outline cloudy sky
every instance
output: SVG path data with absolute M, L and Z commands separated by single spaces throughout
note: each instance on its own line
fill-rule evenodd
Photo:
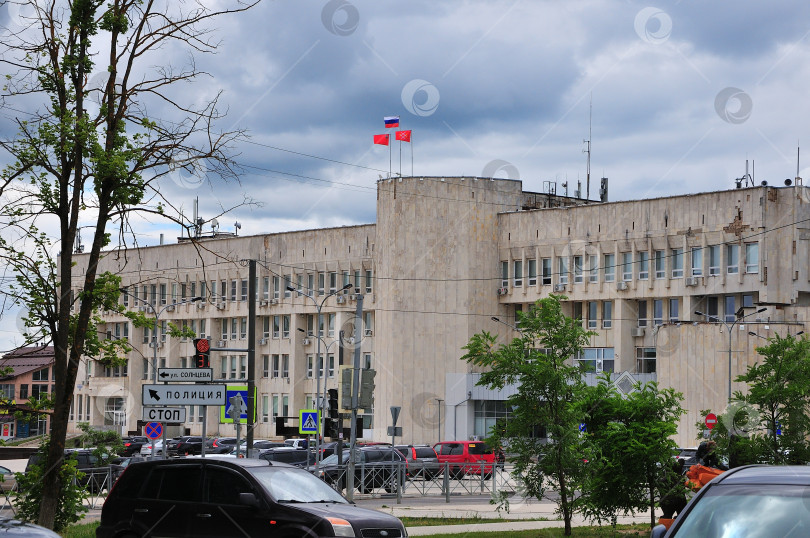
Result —
M 585 139 L 591 138 L 591 198 L 598 198 L 598 177 L 610 177 L 609 199 L 618 200 L 732 188 L 745 171 L 746 158 L 755 164 L 755 180 L 778 184 L 796 175 L 798 145 L 810 146 L 806 125 L 810 110 L 810 4 L 793 0 L 714 2 L 609 0 L 523 1 L 429 1 L 388 2 L 352 0 L 264 1 L 252 11 L 218 21 L 217 36 L 222 43 L 216 56 L 197 55 L 197 65 L 212 75 L 182 89 L 182 98 L 197 104 L 222 89 L 221 106 L 229 111 L 221 129 L 246 129 L 251 139 L 236 147 L 243 170 L 239 183 L 206 182 L 178 173 L 165 178 L 164 191 L 190 214 L 194 198 L 199 196 L 202 217 L 208 217 L 249 195 L 263 205 L 240 208 L 219 221 L 226 232 L 239 220 L 242 234 L 375 222 L 375 182 L 389 171 L 389 149 L 372 143 L 373 135 L 385 133 L 383 116 L 400 115 L 402 128 L 413 130 L 413 145 L 402 144 L 402 174 L 414 175 L 487 176 L 521 178 L 525 190 L 543 191 L 545 182 L 568 183 L 571 195 L 579 179 L 585 192 L 586 164 Z M 172 239 L 180 231 L 161 223 L 142 223 L 140 243 L 157 244 L 161 231 Z M 179 47 L 165 49 L 160 60 L 181 66 L 187 51 Z M 15 111 L 0 109 L 0 132 L 8 134 Z M 810 179 L 810 153 L 802 153 L 801 175 Z M 393 171 L 399 173 L 399 145 L 393 145 Z M 4 318 L 0 338 L 14 331 Z M 15 11 L 0 14 L 12 23 Z

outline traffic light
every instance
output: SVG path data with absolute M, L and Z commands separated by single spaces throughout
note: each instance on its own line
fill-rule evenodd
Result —
M 374 382 L 376 371 L 372 369 L 363 369 L 361 372 L 361 378 L 359 394 L 358 398 L 359 402 L 359 408 L 366 410 L 371 410 L 373 405 L 373 392 L 375 387 Z
M 199 338 L 193 340 L 195 350 L 194 363 L 197 368 L 208 368 L 210 365 L 210 361 L 209 357 L 210 353 L 210 344 L 209 339 Z
M 337 389 L 328 389 L 328 415 L 325 422 L 325 437 L 335 438 L 339 437 L 340 420 L 338 408 L 338 393 Z
M 340 395 L 339 408 L 346 411 L 350 411 L 352 407 L 352 383 L 353 369 L 349 367 L 341 367 L 340 372 Z

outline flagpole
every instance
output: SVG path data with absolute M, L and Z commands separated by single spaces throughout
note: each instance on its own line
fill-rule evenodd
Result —
M 402 153 L 401 149 L 402 145 L 402 140 L 400 140 L 399 149 L 399 176 L 402 177 Z
M 411 139 L 410 143 L 411 151 L 411 158 L 412 170 L 411 177 L 415 176 L 414 175 L 413 168 L 413 136 L 411 132 Z
M 392 164 L 391 166 L 392 160 L 392 151 L 390 141 L 390 134 L 388 135 L 389 139 L 389 178 L 393 177 L 392 176 Z

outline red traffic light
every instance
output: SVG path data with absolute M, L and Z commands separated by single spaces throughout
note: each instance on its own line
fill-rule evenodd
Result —
M 205 353 L 209 352 L 210 348 L 210 343 L 208 339 L 196 339 L 194 340 L 196 351 L 201 353 Z
M 208 368 L 210 365 L 209 357 L 210 349 L 210 343 L 208 339 L 201 338 L 199 339 L 194 339 L 195 354 L 194 361 L 197 368 Z

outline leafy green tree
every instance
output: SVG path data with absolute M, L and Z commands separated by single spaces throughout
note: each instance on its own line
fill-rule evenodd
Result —
M 11 303 L 27 307 L 25 345 L 37 343 L 54 345 L 54 408 L 37 522 L 51 528 L 55 524 L 64 481 L 60 478 L 69 413 L 80 360 L 87 357 L 108 365 L 119 364 L 127 350 L 126 340 L 104 340 L 98 335 L 98 310 L 118 310 L 120 277 L 99 271 L 99 261 L 114 248 L 124 249 L 134 214 L 159 216 L 186 227 L 193 227 L 168 197 L 161 194 L 161 180 L 174 171 L 201 172 L 229 179 L 237 176 L 228 146 L 242 134 L 238 131 L 218 132 L 213 126 L 220 117 L 218 95 L 203 105 L 192 104 L 176 87 L 205 75 L 188 55 L 188 65 L 167 65 L 167 52 L 174 46 L 201 53 L 215 52 L 217 45 L 208 26 L 220 16 L 247 10 L 256 2 L 233 0 L 213 3 L 159 2 L 136 0 L 0 0 L 0 8 L 13 3 L 26 15 L 13 22 L 20 25 L 1 28 L 0 59 L 6 76 L 0 96 L 9 111 L 23 111 L 17 119 L 18 136 L 0 141 L 0 147 L 12 158 L 0 174 L 0 261 L 16 274 L 16 286 L 1 291 Z M 81 273 L 75 267 L 75 244 L 81 228 L 94 229 Z M 74 296 L 72 289 L 81 278 L 80 292 Z M 149 111 L 159 111 L 160 117 L 150 116 Z
M 677 424 L 684 411 L 681 405 L 682 395 L 672 389 L 660 389 L 656 383 L 637 384 L 634 391 L 625 396 L 618 392 L 606 373 L 595 387 L 589 387 L 582 402 L 584 408 L 587 440 L 594 455 L 588 466 L 589 471 L 582 491 L 583 513 L 599 521 L 607 520 L 615 526 L 618 515 L 650 510 L 651 526 L 655 525 L 655 508 L 662 495 L 679 493 L 668 489 L 677 486 L 678 481 L 672 466 L 674 449 L 678 446 L 671 437 L 677 433 Z
M 564 316 L 560 302 L 566 297 L 553 295 L 540 300 L 525 313 L 518 312 L 518 324 L 521 336 L 506 344 L 498 344 L 497 337 L 485 331 L 475 335 L 464 348 L 468 351 L 461 359 L 484 370 L 478 384 L 498 390 L 508 385 L 517 385 L 517 393 L 509 398 L 508 403 L 512 410 L 510 418 L 496 428 L 488 441 L 494 446 L 508 445 L 516 476 L 521 482 L 527 495 L 540 499 L 546 497 L 555 500 L 565 525 L 565 536 L 571 536 L 571 520 L 579 505 L 577 491 L 582 484 L 585 470 L 585 446 L 579 434 L 579 426 L 583 417 L 578 401 L 582 399 L 585 389 L 581 370 L 570 363 L 593 334 L 583 329 L 581 321 Z M 547 431 L 548 443 L 536 434 L 543 429 Z
M 46 474 L 53 474 L 58 477 L 59 483 L 56 512 L 53 525 L 53 529 L 58 532 L 79 521 L 84 517 L 88 509 L 83 503 L 88 493 L 81 484 L 84 473 L 78 470 L 76 459 L 70 458 L 60 460 L 56 469 L 51 473 L 47 472 L 46 461 L 48 452 L 49 442 L 45 441 L 38 450 L 36 461 L 28 466 L 25 473 L 15 473 L 17 488 L 11 492 L 16 510 L 16 517 L 23 521 L 33 522 L 37 520 L 45 487 L 44 478 Z

